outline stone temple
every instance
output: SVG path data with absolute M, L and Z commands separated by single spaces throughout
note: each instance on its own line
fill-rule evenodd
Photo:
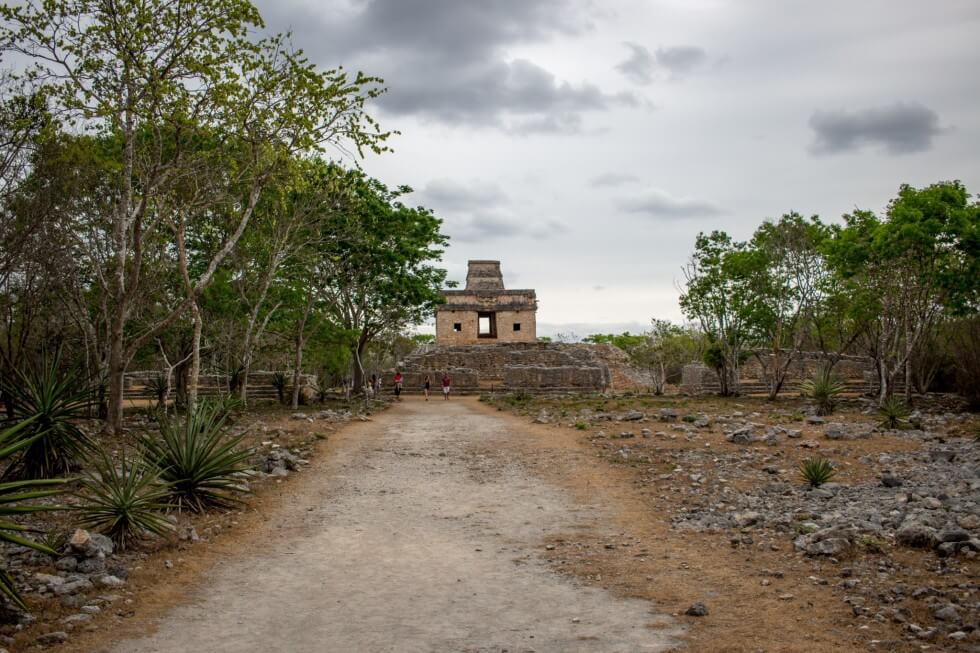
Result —
M 466 288 L 459 290 L 443 290 L 444 302 L 436 311 L 436 344 L 421 348 L 399 363 L 405 389 L 411 391 L 422 386 L 426 375 L 436 388 L 442 373 L 449 372 L 454 390 L 468 392 L 527 390 L 533 392 L 631 390 L 649 386 L 649 380 L 630 367 L 625 353 L 611 345 L 538 342 L 536 330 L 537 295 L 530 289 L 509 290 L 504 287 L 499 261 L 469 260 Z
M 507 290 L 504 286 L 499 261 L 473 260 L 469 262 L 465 290 L 443 290 L 445 303 L 438 307 L 436 315 L 436 344 L 442 346 L 503 343 L 536 343 L 536 317 L 537 303 L 535 290 Z

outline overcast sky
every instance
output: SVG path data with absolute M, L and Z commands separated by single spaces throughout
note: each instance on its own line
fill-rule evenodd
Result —
M 957 178 L 980 193 L 980 3 L 975 0 L 754 1 L 720 0 L 258 0 L 269 29 L 293 32 L 294 43 L 323 67 L 343 66 L 383 77 L 389 90 L 371 109 L 384 128 L 402 131 L 391 143 L 396 153 L 366 159 L 363 169 L 391 186 L 406 184 L 416 189 L 408 201 L 435 209 L 452 241 L 443 261 L 452 278 L 463 281 L 467 259 L 500 259 L 508 287 L 537 289 L 539 333 L 644 330 L 653 316 L 681 320 L 677 302 L 681 272 L 698 232 L 720 229 L 745 239 L 763 219 L 794 210 L 832 221 L 856 207 L 881 210 L 903 182 L 919 185 Z

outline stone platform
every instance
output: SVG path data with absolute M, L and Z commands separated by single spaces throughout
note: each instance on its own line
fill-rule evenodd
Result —
M 521 390 L 532 392 L 559 391 L 619 391 L 644 390 L 650 387 L 650 379 L 640 371 L 633 369 L 622 351 L 610 345 L 547 343 L 536 342 L 446 346 L 437 346 L 418 351 L 402 361 L 399 367 L 403 376 L 403 388 L 410 393 L 422 387 L 425 375 L 429 375 L 433 390 L 438 392 L 442 374 L 447 371 L 452 379 L 454 392 L 512 391 Z M 391 374 L 385 374 L 386 381 L 391 379 Z

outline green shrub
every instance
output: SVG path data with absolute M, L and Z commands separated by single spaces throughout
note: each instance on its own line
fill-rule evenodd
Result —
M 249 468 L 246 464 L 250 451 L 237 449 L 244 437 L 228 437 L 223 430 L 229 416 L 222 406 L 209 402 L 201 402 L 195 411 L 183 418 L 166 419 L 161 422 L 159 436 L 146 435 L 141 438 L 145 459 L 159 470 L 160 479 L 169 486 L 169 502 L 180 509 L 186 508 L 199 512 L 209 507 L 229 508 L 241 501 L 229 493 L 243 489 L 236 476 Z
M 799 388 L 804 396 L 816 402 L 818 415 L 828 415 L 832 413 L 839 397 L 845 390 L 844 384 L 837 379 L 829 366 L 824 366 L 816 372 L 812 378 L 804 380 Z
M 835 470 L 832 464 L 828 459 L 808 459 L 801 462 L 799 469 L 800 474 L 803 480 L 812 487 L 818 487 L 823 484 L 829 482 L 835 474 Z
M 109 536 L 123 550 L 129 542 L 145 533 L 163 534 L 173 527 L 162 513 L 168 508 L 169 489 L 159 480 L 159 471 L 140 459 L 129 459 L 123 454 L 118 468 L 103 451 L 98 456 L 90 458 L 91 472 L 81 480 L 82 490 L 76 494 L 82 501 L 75 509 L 81 514 L 80 525 L 97 530 Z
M 590 429 L 589 428 L 589 424 L 586 422 L 580 421 L 575 423 L 575 428 L 582 431 Z
M 64 479 L 32 479 L 0 483 L 0 540 L 17 545 L 25 546 L 49 555 L 56 556 L 57 552 L 47 544 L 22 536 L 27 533 L 38 533 L 38 531 L 12 521 L 10 517 L 44 511 L 61 510 L 61 506 L 40 505 L 26 502 L 59 494 L 63 491 L 58 487 L 67 481 Z M 34 416 L 0 432 L 0 463 L 9 461 L 12 457 L 33 445 L 45 434 L 35 432 L 40 416 Z M 8 572 L 0 567 L 0 594 L 22 610 L 27 608 Z
M 894 395 L 886 398 L 881 404 L 878 409 L 878 414 L 880 418 L 879 424 L 882 428 L 893 429 L 898 429 L 903 428 L 908 425 L 908 418 L 911 412 L 907 404 L 900 398 Z
M 685 415 L 681 418 L 683 422 L 688 423 L 692 423 L 696 421 L 698 419 L 696 415 L 686 414 L 688 415 Z
M 76 420 L 88 417 L 93 397 L 92 389 L 81 376 L 78 370 L 61 370 L 60 355 L 55 355 L 26 370 L 14 370 L 12 375 L 5 378 L 3 388 L 6 398 L 11 404 L 14 422 L 29 422 L 21 437 L 30 441 L 29 445 L 19 451 L 4 473 L 4 479 L 14 478 L 35 479 L 58 477 L 70 473 L 77 459 L 93 446 L 91 440 L 76 424 Z

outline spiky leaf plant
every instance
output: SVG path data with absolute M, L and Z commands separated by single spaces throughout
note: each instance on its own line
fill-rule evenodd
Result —
M 76 509 L 81 516 L 80 525 L 97 530 L 110 537 L 121 551 L 129 543 L 146 533 L 161 535 L 172 529 L 172 524 L 165 518 L 164 511 L 168 508 L 169 488 L 160 481 L 158 470 L 139 458 L 122 456 L 117 467 L 105 452 L 101 451 L 88 459 L 91 471 L 81 480 L 81 490 L 75 494 L 81 500 Z
M 285 393 L 287 386 L 287 379 L 285 374 L 281 372 L 275 372 L 272 377 L 271 382 L 277 393 L 278 402 L 282 404 L 285 403 Z
M 0 483 L 0 540 L 30 548 L 52 556 L 57 555 L 56 551 L 45 544 L 23 536 L 27 533 L 37 533 L 38 531 L 12 521 L 12 517 L 43 511 L 60 510 L 61 506 L 43 505 L 28 502 L 38 499 L 52 496 L 62 493 L 60 486 L 66 483 L 66 479 L 32 479 Z M 9 462 L 11 458 L 34 444 L 44 433 L 31 433 L 40 417 L 35 416 L 0 432 L 0 464 Z M 0 594 L 8 599 L 19 608 L 26 610 L 27 607 L 6 570 L 0 569 Z
M 185 417 L 168 418 L 161 421 L 159 434 L 146 434 L 141 439 L 145 459 L 159 470 L 160 479 L 169 486 L 169 503 L 179 508 L 200 512 L 210 507 L 229 508 L 241 501 L 231 493 L 243 490 L 237 474 L 250 468 L 246 463 L 251 451 L 239 449 L 243 436 L 232 437 L 224 433 L 228 415 L 223 407 L 210 402 L 200 402 L 195 411 Z
M 801 462 L 799 469 L 800 475 L 805 482 L 813 487 L 818 487 L 830 481 L 835 474 L 835 470 L 831 462 L 826 459 L 817 458 L 815 459 L 807 459 Z
M 5 396 L 12 406 L 13 422 L 30 422 L 22 436 L 30 441 L 30 445 L 19 451 L 14 461 L 4 473 L 4 478 L 40 479 L 61 476 L 71 472 L 78 458 L 93 446 L 91 440 L 77 425 L 76 420 L 88 417 L 93 397 L 93 390 L 77 370 L 62 370 L 59 354 L 44 359 L 35 366 L 20 370 L 15 369 L 11 375 L 2 379 Z
M 157 401 L 157 407 L 162 408 L 168 392 L 168 379 L 166 373 L 161 373 L 151 376 L 148 380 L 147 387 Z
M 891 429 L 897 429 L 904 428 L 908 423 L 908 419 L 911 412 L 907 404 L 899 397 L 893 395 L 886 398 L 879 407 L 878 412 L 880 419 L 879 424 L 882 428 Z
M 829 366 L 825 366 L 818 369 L 812 377 L 803 381 L 800 387 L 802 394 L 816 403 L 818 415 L 830 415 L 833 411 L 839 397 L 844 391 L 845 387 L 833 373 Z

